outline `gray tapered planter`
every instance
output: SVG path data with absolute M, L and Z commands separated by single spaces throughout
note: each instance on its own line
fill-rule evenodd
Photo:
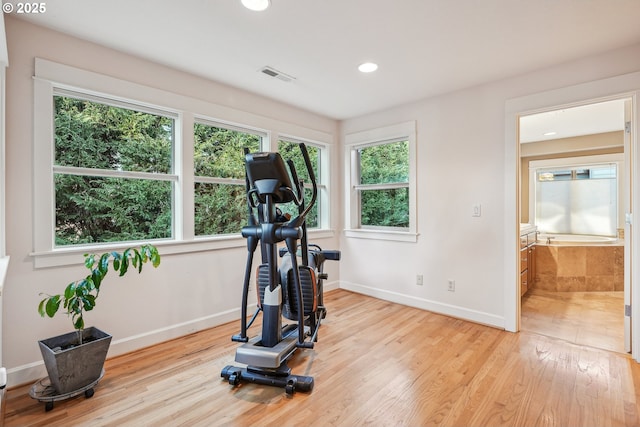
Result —
M 96 381 L 100 378 L 112 336 L 94 327 L 90 327 L 83 330 L 83 344 L 79 345 L 77 332 L 72 332 L 62 335 L 38 341 L 50 382 L 59 394 L 66 394 L 80 389 Z

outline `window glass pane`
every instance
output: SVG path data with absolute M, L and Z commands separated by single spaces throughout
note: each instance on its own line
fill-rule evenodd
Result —
M 321 201 L 320 193 L 321 193 L 320 161 L 321 149 L 315 146 L 305 143 L 318 188 L 318 196 L 315 205 L 313 206 L 306 219 L 307 227 L 312 228 L 319 228 L 319 219 L 318 214 Z M 311 185 L 311 181 L 298 143 L 280 140 L 278 150 L 285 161 L 292 160 L 299 179 L 302 179 L 305 185 Z M 284 213 L 289 213 L 294 217 L 298 215 L 298 208 L 292 203 L 279 206 Z M 312 192 L 310 188 L 305 188 L 305 202 L 307 203 L 311 200 Z
M 610 165 L 608 165 L 593 167 L 589 169 L 589 173 L 590 179 L 617 179 L 617 167 L 614 163 Z
M 103 242 L 142 240 L 172 237 L 172 182 L 164 181 L 96 177 L 55 174 L 56 210 L 56 219 L 55 240 L 57 246 Z
M 210 235 L 238 233 L 244 225 L 247 225 L 248 212 L 245 185 L 239 185 L 195 183 L 195 235 Z
M 237 184 L 196 183 L 194 191 L 194 214 L 195 232 L 196 236 L 239 233 L 242 227 L 247 224 L 247 203 L 244 184 L 245 176 L 244 147 L 251 152 L 261 151 L 262 137 L 251 133 L 228 129 L 207 124 L 194 123 L 194 172 L 196 176 L 213 178 L 236 179 L 241 181 Z
M 253 134 L 203 124 L 195 123 L 194 128 L 194 172 L 196 176 L 243 179 L 245 175 L 243 148 L 248 147 L 250 152 L 261 151 L 261 137 Z
M 303 157 L 298 144 L 293 142 L 280 140 L 278 150 L 285 161 L 292 160 L 299 179 L 302 179 L 305 184 L 311 184 L 311 182 Z M 314 145 L 305 144 L 307 149 L 312 167 L 317 183 L 320 183 L 319 167 L 320 161 L 320 149 Z
M 170 118 L 94 102 L 61 96 L 54 96 L 55 116 L 55 165 L 110 170 L 162 173 L 171 173 L 172 146 L 174 138 L 174 120 Z
M 360 184 L 374 184 L 387 183 L 408 182 L 409 170 L 409 145 L 407 140 L 397 142 L 367 147 L 359 149 L 360 161 Z
M 409 188 L 399 188 L 397 189 L 375 190 L 360 190 L 361 221 L 361 225 L 366 226 L 409 227 Z

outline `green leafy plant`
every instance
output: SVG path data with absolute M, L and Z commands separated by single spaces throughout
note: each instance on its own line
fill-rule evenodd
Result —
M 79 336 L 82 336 L 81 332 L 84 328 L 84 312 L 93 310 L 102 284 L 111 264 L 114 271 L 118 272 L 120 276 L 124 276 L 132 265 L 140 273 L 145 263 L 150 262 L 154 267 L 158 267 L 161 259 L 156 246 L 145 244 L 137 248 L 129 248 L 120 253 L 115 251 L 104 253 L 99 256 L 95 254 L 84 254 L 85 259 L 84 264 L 91 272 L 83 279 L 72 282 L 67 286 L 63 294 L 48 295 L 38 304 L 38 311 L 42 317 L 47 316 L 53 318 L 62 306 L 71 317 L 74 328 L 79 332 Z

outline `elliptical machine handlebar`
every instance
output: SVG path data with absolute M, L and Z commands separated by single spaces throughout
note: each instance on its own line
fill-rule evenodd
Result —
M 301 211 L 297 217 L 289 221 L 290 224 L 294 226 L 301 226 L 306 217 L 314 205 L 317 199 L 317 184 L 315 176 L 306 145 L 304 143 L 300 143 L 299 145 L 311 183 L 312 187 L 312 195 L 310 203 L 304 203 L 304 184 L 298 179 L 295 167 L 291 160 L 288 161 L 291 172 L 295 181 L 296 188 L 299 197 L 305 205 L 304 209 Z

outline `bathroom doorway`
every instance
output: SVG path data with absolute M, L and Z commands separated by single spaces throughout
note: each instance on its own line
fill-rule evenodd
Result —
M 631 143 L 631 98 L 621 97 L 594 101 L 576 105 L 548 109 L 519 117 L 520 187 L 518 193 L 521 229 L 534 225 L 542 236 L 522 267 L 529 269 L 527 285 L 523 288 L 520 303 L 520 330 L 539 333 L 579 344 L 620 352 L 631 352 L 630 317 L 625 315 L 625 306 L 630 306 L 631 297 L 630 274 L 630 241 L 626 214 L 631 211 L 631 158 L 629 154 Z

